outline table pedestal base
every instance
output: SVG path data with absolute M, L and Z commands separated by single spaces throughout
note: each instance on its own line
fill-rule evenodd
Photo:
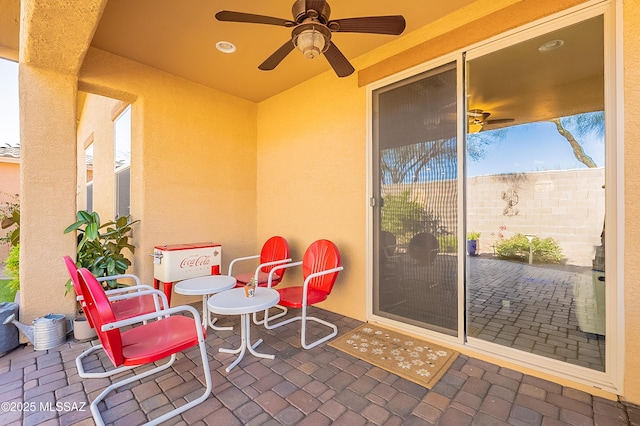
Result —
M 215 325 L 217 318 L 211 319 L 211 314 L 208 309 L 207 301 L 210 295 L 203 295 L 202 304 L 202 314 L 203 318 L 202 323 L 204 327 L 209 327 L 216 331 L 220 331 L 233 330 L 233 327 L 227 326 L 229 327 L 219 327 Z
M 247 350 L 253 355 L 257 357 L 269 359 L 274 359 L 275 355 L 259 353 L 254 350 L 262 341 L 261 338 L 252 345 L 250 344 L 250 314 L 241 314 L 241 340 L 240 347 L 236 349 L 219 348 L 219 352 L 236 354 L 234 353 L 238 353 L 237 359 L 224 370 L 228 372 L 240 362 Z

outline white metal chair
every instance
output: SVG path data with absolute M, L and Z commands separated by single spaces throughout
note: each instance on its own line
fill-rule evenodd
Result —
M 275 274 L 278 270 L 298 266 L 302 266 L 304 285 L 281 288 L 276 289 L 280 294 L 279 304 L 288 308 L 301 308 L 301 314 L 292 318 L 289 318 L 275 324 L 270 324 L 269 321 L 273 319 L 268 316 L 268 311 L 265 311 L 264 325 L 268 329 L 273 329 L 295 321 L 301 320 L 301 344 L 304 349 L 310 349 L 336 336 L 338 331 L 337 326 L 324 320 L 315 317 L 307 316 L 307 307 L 326 300 L 330 294 L 339 272 L 343 270 L 338 249 L 330 240 L 318 240 L 311 244 L 306 250 L 302 261 L 275 266 L 269 274 Z M 306 343 L 306 321 L 313 321 L 324 325 L 332 329 L 331 333 L 310 343 Z
M 268 283 L 269 274 L 275 266 L 290 262 L 291 261 L 289 247 L 287 240 L 280 236 L 273 236 L 266 241 L 261 250 L 260 254 L 237 258 L 232 260 L 229 266 L 228 275 L 236 277 L 236 287 L 243 287 L 253 278 L 258 286 L 266 287 Z M 233 267 L 239 262 L 250 260 L 259 259 L 259 264 L 253 273 L 246 273 L 233 275 Z M 272 275 L 271 287 L 281 282 L 287 269 L 282 269 Z M 281 317 L 287 314 L 288 310 L 285 306 L 275 305 L 283 311 L 272 317 L 272 319 Z M 258 320 L 255 313 L 253 317 L 254 324 L 262 324 L 264 320 Z
M 118 321 L 114 313 L 112 305 L 100 284 L 88 269 L 82 268 L 78 273 L 85 300 L 85 310 L 92 320 L 104 350 L 116 368 L 122 366 L 131 368 L 149 364 L 152 368 L 130 376 L 105 388 L 92 402 L 90 408 L 96 425 L 104 425 L 98 405 L 109 393 L 123 386 L 169 368 L 177 358 L 175 354 L 198 345 L 205 379 L 205 389 L 202 395 L 150 421 L 147 425 L 159 424 L 191 408 L 207 399 L 212 391 L 212 382 L 205 341 L 205 333 L 197 309 L 187 305 L 163 310 Z M 169 362 L 157 366 L 153 363 L 170 356 Z M 184 315 L 178 313 L 188 313 L 192 316 Z
M 168 301 L 163 292 L 156 290 L 150 286 L 141 284 L 140 280 L 136 275 L 128 274 L 95 278 L 99 282 L 121 279 L 133 279 L 135 285 L 109 290 L 105 292 L 112 306 L 116 319 L 121 320 L 144 314 L 158 311 L 169 308 Z M 102 345 L 96 345 L 89 348 L 76 357 L 76 367 L 81 378 L 104 378 L 130 369 L 128 366 L 105 371 L 93 372 L 86 372 L 82 361 L 93 353 L 103 348 Z M 64 256 L 64 261 L 70 276 L 77 298 L 78 303 L 84 308 L 85 302 L 78 275 L 78 270 L 74 261 L 68 256 Z M 87 314 L 87 319 L 90 326 L 95 328 L 91 319 Z

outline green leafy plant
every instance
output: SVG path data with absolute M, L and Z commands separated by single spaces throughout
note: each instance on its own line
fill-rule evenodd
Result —
M 440 235 L 436 237 L 439 244 L 440 252 L 451 253 L 455 253 L 457 250 L 457 237 L 454 235 Z
M 467 240 L 474 240 L 476 241 L 480 239 L 481 233 L 479 232 L 473 231 L 471 231 L 467 233 Z
M 7 229 L 15 225 L 15 229 L 8 232 L 5 236 L 0 238 L 0 242 L 5 242 L 9 243 L 13 246 L 19 245 L 20 229 L 20 208 L 18 194 L 11 196 L 11 200 L 3 203 L 0 207 L 0 228 Z
M 5 262 L 4 270 L 7 275 L 10 279 L 8 283 L 8 287 L 13 291 L 16 292 L 20 289 L 19 272 L 19 261 L 20 247 L 19 243 L 12 246 L 10 250 L 7 258 Z
M 66 228 L 64 234 L 79 230 L 78 239 L 76 267 L 81 268 L 87 268 L 97 277 L 101 277 L 121 274 L 125 274 L 131 263 L 123 253 L 124 248 L 134 254 L 135 248 L 129 241 L 129 235 L 132 225 L 140 221 L 132 221 L 130 216 L 123 216 L 114 221 L 110 221 L 102 224 L 98 212 L 77 211 L 77 221 Z M 102 283 L 106 289 L 121 287 L 115 280 L 109 280 Z M 66 284 L 66 293 L 73 287 L 69 280 Z
M 401 239 L 406 238 L 406 235 L 413 235 L 424 227 L 425 213 L 422 205 L 410 199 L 410 191 L 407 190 L 398 195 L 388 195 L 384 197 L 384 203 L 381 212 L 381 226 L 382 230 L 390 232 Z
M 560 263 L 563 258 L 562 249 L 554 239 L 550 238 L 541 239 L 535 236 L 530 243 L 527 237 L 522 234 L 515 234 L 513 237 L 497 242 L 495 248 L 496 254 L 501 258 L 505 259 L 525 261 L 529 258 L 529 252 L 531 248 L 533 262 L 538 263 Z

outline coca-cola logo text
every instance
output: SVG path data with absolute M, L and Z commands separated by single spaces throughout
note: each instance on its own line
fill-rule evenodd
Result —
M 183 269 L 185 268 L 189 268 L 209 265 L 211 262 L 211 256 L 205 255 L 192 255 L 186 257 L 180 261 L 179 267 Z

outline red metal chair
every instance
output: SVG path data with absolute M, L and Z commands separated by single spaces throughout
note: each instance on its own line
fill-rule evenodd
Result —
M 130 376 L 107 387 L 94 399 L 90 407 L 96 425 L 104 425 L 98 405 L 111 391 L 154 374 L 171 366 L 175 360 L 177 353 L 198 345 L 204 371 L 206 388 L 203 394 L 197 398 L 154 419 L 146 424 L 158 424 L 191 408 L 207 399 L 212 389 L 212 383 L 205 342 L 205 333 L 197 310 L 190 306 L 180 306 L 122 320 L 117 320 L 113 307 L 101 285 L 88 269 L 82 268 L 78 273 L 80 285 L 84 296 L 86 314 L 91 317 L 104 350 L 115 367 L 125 366 L 131 368 L 148 364 L 153 368 Z M 154 363 L 169 356 L 171 361 L 155 367 Z M 183 314 L 175 315 L 179 313 L 190 313 L 191 317 Z M 158 315 L 162 316 L 159 320 Z
M 343 270 L 341 264 L 339 250 L 333 242 L 326 240 L 318 240 L 311 244 L 306 250 L 302 261 L 275 266 L 269 274 L 274 275 L 278 271 L 283 269 L 301 265 L 303 274 L 304 282 L 302 286 L 295 286 L 276 289 L 280 294 L 279 305 L 289 308 L 301 308 L 301 315 L 287 319 L 275 324 L 269 324 L 269 320 L 274 319 L 269 317 L 266 310 L 264 324 L 266 328 L 272 329 L 301 319 L 301 344 L 303 348 L 309 349 L 336 336 L 338 331 L 334 324 L 315 317 L 307 316 L 307 307 L 326 300 L 331 292 L 339 272 Z M 330 334 L 307 344 L 306 339 L 306 321 L 314 321 L 329 327 L 333 330 Z
M 247 284 L 252 278 L 256 279 L 257 285 L 266 287 L 270 271 L 277 265 L 291 261 L 288 243 L 285 238 L 279 236 L 275 236 L 268 239 L 264 244 L 261 250 L 260 254 L 237 258 L 232 260 L 229 266 L 229 270 L 228 275 L 233 276 L 233 267 L 237 262 L 255 259 L 259 259 L 260 264 L 256 268 L 254 273 L 246 273 L 235 275 L 237 282 L 236 287 L 241 287 Z M 274 274 L 272 285 L 275 285 L 281 281 L 284 275 L 284 269 L 280 273 Z
M 133 279 L 136 284 L 131 286 L 109 290 L 106 293 L 111 303 L 116 319 L 121 320 L 148 313 L 159 311 L 169 307 L 165 294 L 155 290 L 150 286 L 142 284 L 137 276 L 130 274 L 120 275 L 96 278 L 98 282 L 109 280 L 126 278 Z M 122 368 L 101 372 L 85 372 L 82 360 L 94 352 L 101 349 L 101 344 L 89 348 L 76 357 L 76 364 L 79 376 L 83 378 L 102 378 L 130 369 Z M 78 276 L 78 270 L 74 261 L 67 255 L 63 259 L 69 273 L 77 298 L 83 309 L 85 304 L 82 290 Z M 91 319 L 87 314 L 87 320 L 91 327 L 95 327 Z
M 266 287 L 268 283 L 269 274 L 275 266 L 291 261 L 288 242 L 285 238 L 278 236 L 273 236 L 266 241 L 263 246 L 259 255 L 253 255 L 234 259 L 230 262 L 228 275 L 232 277 L 234 265 L 238 262 L 249 260 L 258 259 L 260 263 L 253 273 L 246 273 L 235 275 L 236 281 L 236 287 L 243 287 L 254 277 L 258 286 Z M 286 270 L 284 269 L 273 274 L 271 286 L 274 286 L 281 282 L 284 276 Z M 284 311 L 272 317 L 272 319 L 278 318 L 287 314 L 288 310 L 283 306 L 275 305 Z M 255 313 L 253 317 L 254 324 L 262 324 L 263 320 L 258 320 Z

